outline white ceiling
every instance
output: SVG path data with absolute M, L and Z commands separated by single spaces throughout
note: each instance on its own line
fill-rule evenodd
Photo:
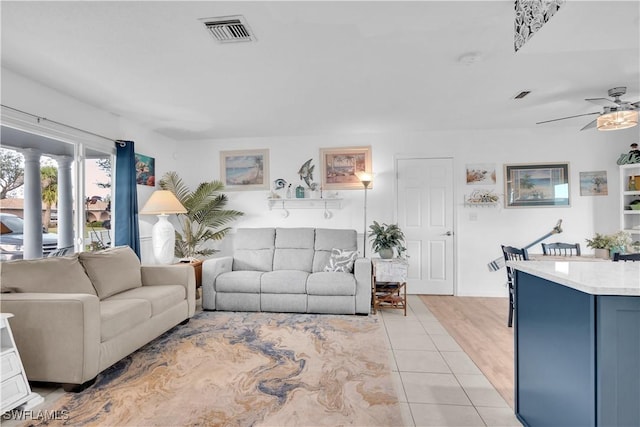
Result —
M 583 98 L 606 97 L 609 87 L 628 86 L 625 100 L 634 102 L 640 99 L 640 1 L 567 1 L 554 16 L 518 53 L 514 53 L 514 1 L 313 2 L 309 1 L 274 2 L 164 1 L 107 2 L 5 1 L 1 3 L 2 66 L 103 109 L 134 120 L 178 140 L 252 136 L 267 136 L 536 127 L 534 122 L 602 110 Z M 208 33 L 198 18 L 242 14 L 257 37 L 256 43 L 218 44 Z M 581 128 L 596 116 L 588 116 L 545 125 Z M 523 100 L 512 99 L 521 90 L 533 91 Z M 476 60 L 468 63 L 459 59 L 469 54 Z

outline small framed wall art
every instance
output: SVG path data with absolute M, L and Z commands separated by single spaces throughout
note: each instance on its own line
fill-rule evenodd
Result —
M 587 172 L 579 172 L 580 182 L 580 196 L 603 196 L 608 195 L 607 171 L 591 171 Z
M 490 185 L 496 183 L 496 165 L 493 163 L 480 163 L 476 164 L 466 164 L 466 183 L 469 185 Z
M 364 146 L 361 147 L 320 148 L 321 178 L 321 182 L 323 190 L 353 189 L 362 189 L 363 187 L 357 175 L 360 171 L 372 174 L 371 159 L 371 146 Z
M 155 186 L 155 158 L 144 155 L 135 152 L 135 154 L 136 183 L 140 185 Z
M 542 164 L 505 164 L 504 168 L 505 184 L 505 207 L 509 208 L 516 207 L 565 207 L 570 206 L 569 183 L 569 163 L 544 163 Z
M 238 190 L 242 191 L 253 190 L 269 190 L 270 183 L 269 174 L 269 149 L 255 149 L 250 150 L 220 151 L 220 163 L 221 179 L 225 186 L 225 190 Z

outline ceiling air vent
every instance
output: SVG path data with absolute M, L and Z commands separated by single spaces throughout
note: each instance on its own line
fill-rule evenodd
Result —
M 243 16 L 238 15 L 236 16 L 231 16 L 212 18 L 207 18 L 199 19 L 202 21 L 209 32 L 217 41 L 223 43 L 256 41 L 255 37 L 252 33 Z
M 532 92 L 530 91 L 521 91 L 521 92 L 517 94 L 514 98 L 515 99 L 521 99 L 525 97 Z

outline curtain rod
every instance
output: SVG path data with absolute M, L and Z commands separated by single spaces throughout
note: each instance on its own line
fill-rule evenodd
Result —
M 46 121 L 71 129 L 91 135 L 97 137 L 120 144 L 121 147 L 127 144 L 121 140 L 117 140 L 98 134 L 66 124 L 53 120 L 48 119 L 25 111 L 18 109 L 2 104 L 0 104 L 2 107 L 36 118 L 38 123 L 41 121 Z

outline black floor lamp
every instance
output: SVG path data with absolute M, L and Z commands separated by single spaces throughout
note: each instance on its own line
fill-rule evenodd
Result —
M 358 179 L 360 180 L 364 187 L 364 223 L 363 246 L 363 257 L 366 257 L 366 252 L 367 230 L 367 190 L 372 181 L 372 177 L 371 174 L 364 172 L 358 172 L 357 175 Z

